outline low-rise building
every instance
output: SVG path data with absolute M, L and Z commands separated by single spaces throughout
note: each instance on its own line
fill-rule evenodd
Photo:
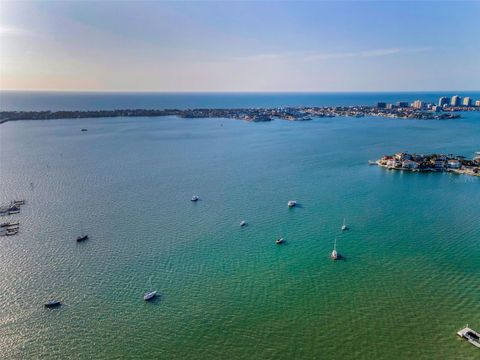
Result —
M 445 166 L 446 161 L 441 159 L 439 159 L 437 158 L 434 162 L 434 167 L 437 169 L 443 169 Z
M 447 167 L 453 169 L 459 169 L 461 166 L 461 162 L 459 160 L 455 159 L 449 159 L 447 163 Z
M 411 160 L 404 160 L 402 163 L 402 168 L 409 169 L 417 169 L 419 167 L 419 163 L 416 162 Z

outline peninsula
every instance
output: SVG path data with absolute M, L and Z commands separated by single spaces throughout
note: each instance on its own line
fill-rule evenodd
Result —
M 293 121 L 302 121 L 314 118 L 342 116 L 356 117 L 373 116 L 404 119 L 420 119 L 429 120 L 456 119 L 462 116 L 456 112 L 471 111 L 480 111 L 480 100 L 476 101 L 475 106 L 469 97 L 464 98 L 463 104 L 460 103 L 460 97 L 456 95 L 451 98 L 441 97 L 437 104 L 429 103 L 418 100 L 411 103 L 400 101 L 395 104 L 388 104 L 384 102 L 378 102 L 375 106 L 365 105 L 352 106 L 294 107 L 260 108 L 209 108 L 187 109 L 126 109 L 104 110 L 90 110 L 40 111 L 0 111 L 0 123 L 17 120 L 39 120 L 62 119 L 120 117 L 149 117 L 176 116 L 182 118 L 226 118 L 257 122 L 271 121 L 277 119 Z
M 188 109 L 184 110 L 174 109 L 130 109 L 108 110 L 68 111 L 0 111 L 0 123 L 17 120 L 39 120 L 62 119 L 93 118 L 118 117 L 146 117 L 177 116 L 183 118 L 229 118 L 255 122 L 270 121 L 276 119 L 295 121 L 310 120 L 314 117 L 324 117 L 347 116 L 359 117 L 368 116 L 378 116 L 407 119 L 458 119 L 460 115 L 447 112 L 439 113 L 423 111 L 410 108 L 394 109 L 381 109 L 370 106 L 346 106 L 344 107 L 302 107 L 268 108 L 228 109 Z M 469 110 L 477 110 L 473 108 Z
M 480 176 L 480 152 L 476 153 L 473 159 L 467 159 L 462 156 L 458 156 L 451 154 L 447 155 L 441 154 L 431 154 L 425 155 L 415 154 L 411 154 L 404 152 L 400 152 L 393 155 L 384 155 L 380 160 L 370 162 L 371 165 L 377 165 L 387 169 L 420 172 L 450 172 L 475 176 Z

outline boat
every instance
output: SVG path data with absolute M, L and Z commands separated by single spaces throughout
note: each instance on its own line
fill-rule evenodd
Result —
M 84 132 L 89 130 L 85 128 L 82 128 L 81 131 Z
M 14 222 L 7 222 L 0 224 L 0 227 L 18 227 L 19 223 L 20 222 L 16 221 Z
M 331 253 L 331 257 L 333 260 L 337 260 L 338 258 L 338 254 L 336 250 L 336 239 L 335 237 L 334 247 L 333 251 Z
M 242 220 L 240 223 L 240 225 L 241 227 L 246 226 L 247 222 L 246 224 L 246 221 Z
M 86 240 L 88 239 L 88 235 L 84 235 L 82 236 L 78 236 L 76 240 L 77 242 L 81 242 Z
M 346 225 L 345 218 L 344 219 L 343 224 L 341 228 L 342 231 L 348 230 L 348 226 Z
M 151 300 L 156 297 L 157 291 L 150 291 L 146 293 L 145 293 L 144 297 L 143 297 L 145 301 L 147 301 Z
M 369 165 L 378 165 L 377 161 L 370 160 L 368 161 Z
M 282 244 L 286 241 L 282 238 L 280 238 L 278 239 L 274 242 L 278 245 Z
M 43 305 L 47 308 L 53 308 L 57 307 L 61 305 L 61 301 L 56 300 L 52 300 L 48 302 Z
M 81 222 L 81 234 L 83 235 L 78 236 L 76 239 L 77 242 L 81 242 L 87 240 L 89 238 L 87 234 L 84 234 L 83 228 L 83 224 Z
M 457 334 L 460 337 L 465 339 L 470 343 L 478 348 L 480 348 L 480 333 L 468 327 L 468 324 L 466 327 L 458 331 Z
M 290 207 L 295 207 L 297 204 L 298 203 L 294 200 L 289 200 L 287 204 L 289 208 Z
M 191 201 L 194 202 L 198 201 L 199 200 L 199 196 L 195 195 L 193 197 L 192 195 Z
M 17 206 L 26 204 L 25 203 L 25 200 L 14 200 L 12 201 L 13 205 Z

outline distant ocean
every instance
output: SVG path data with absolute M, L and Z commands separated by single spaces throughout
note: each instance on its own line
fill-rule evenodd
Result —
M 354 92 L 322 93 L 194 93 L 122 92 L 34 92 L 0 91 L 0 109 L 4 111 L 51 110 L 105 110 L 134 108 L 157 109 L 216 108 L 276 107 L 299 106 L 331 106 L 354 105 L 373 105 L 380 101 L 390 103 L 394 103 L 398 101 L 413 101 L 417 99 L 430 102 L 436 102 L 440 96 L 452 96 L 457 94 L 461 96 L 470 96 L 473 100 L 480 99 L 480 91 L 470 92 L 445 91 L 441 92 Z

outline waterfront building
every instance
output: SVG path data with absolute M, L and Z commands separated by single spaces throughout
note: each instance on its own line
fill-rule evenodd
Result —
M 435 105 L 431 107 L 431 110 L 434 112 L 440 112 L 443 108 L 441 106 L 437 106 Z
M 457 169 L 459 169 L 461 166 L 461 162 L 457 159 L 449 159 L 447 163 L 448 168 Z
M 475 106 L 480 106 L 480 100 L 478 100 L 475 102 Z
M 404 108 L 408 107 L 409 103 L 408 105 L 408 102 L 400 102 L 402 101 L 398 102 L 397 101 L 396 106 L 400 108 Z
M 384 102 L 378 102 L 377 104 L 377 108 L 386 108 L 386 103 Z
M 456 95 L 451 98 L 451 100 L 450 105 L 453 106 L 458 106 L 460 105 L 461 97 L 457 95 Z
M 386 108 L 391 110 L 392 109 L 396 108 L 395 107 L 395 105 L 390 103 L 386 105 Z
M 419 167 L 419 163 L 416 162 L 411 160 L 404 160 L 402 163 L 402 167 L 406 169 L 417 169 Z
M 450 98 L 446 97 L 441 97 L 438 102 L 438 106 L 443 107 L 444 105 L 448 105 L 450 101 Z
M 463 105 L 466 106 L 470 106 L 472 105 L 472 101 L 470 97 L 465 97 L 463 100 Z
M 415 109 L 421 109 L 423 106 L 423 104 L 421 100 L 417 100 L 413 102 L 412 107 Z
M 438 169 L 443 169 L 445 166 L 445 160 L 440 159 L 436 159 L 434 163 L 435 168 Z

